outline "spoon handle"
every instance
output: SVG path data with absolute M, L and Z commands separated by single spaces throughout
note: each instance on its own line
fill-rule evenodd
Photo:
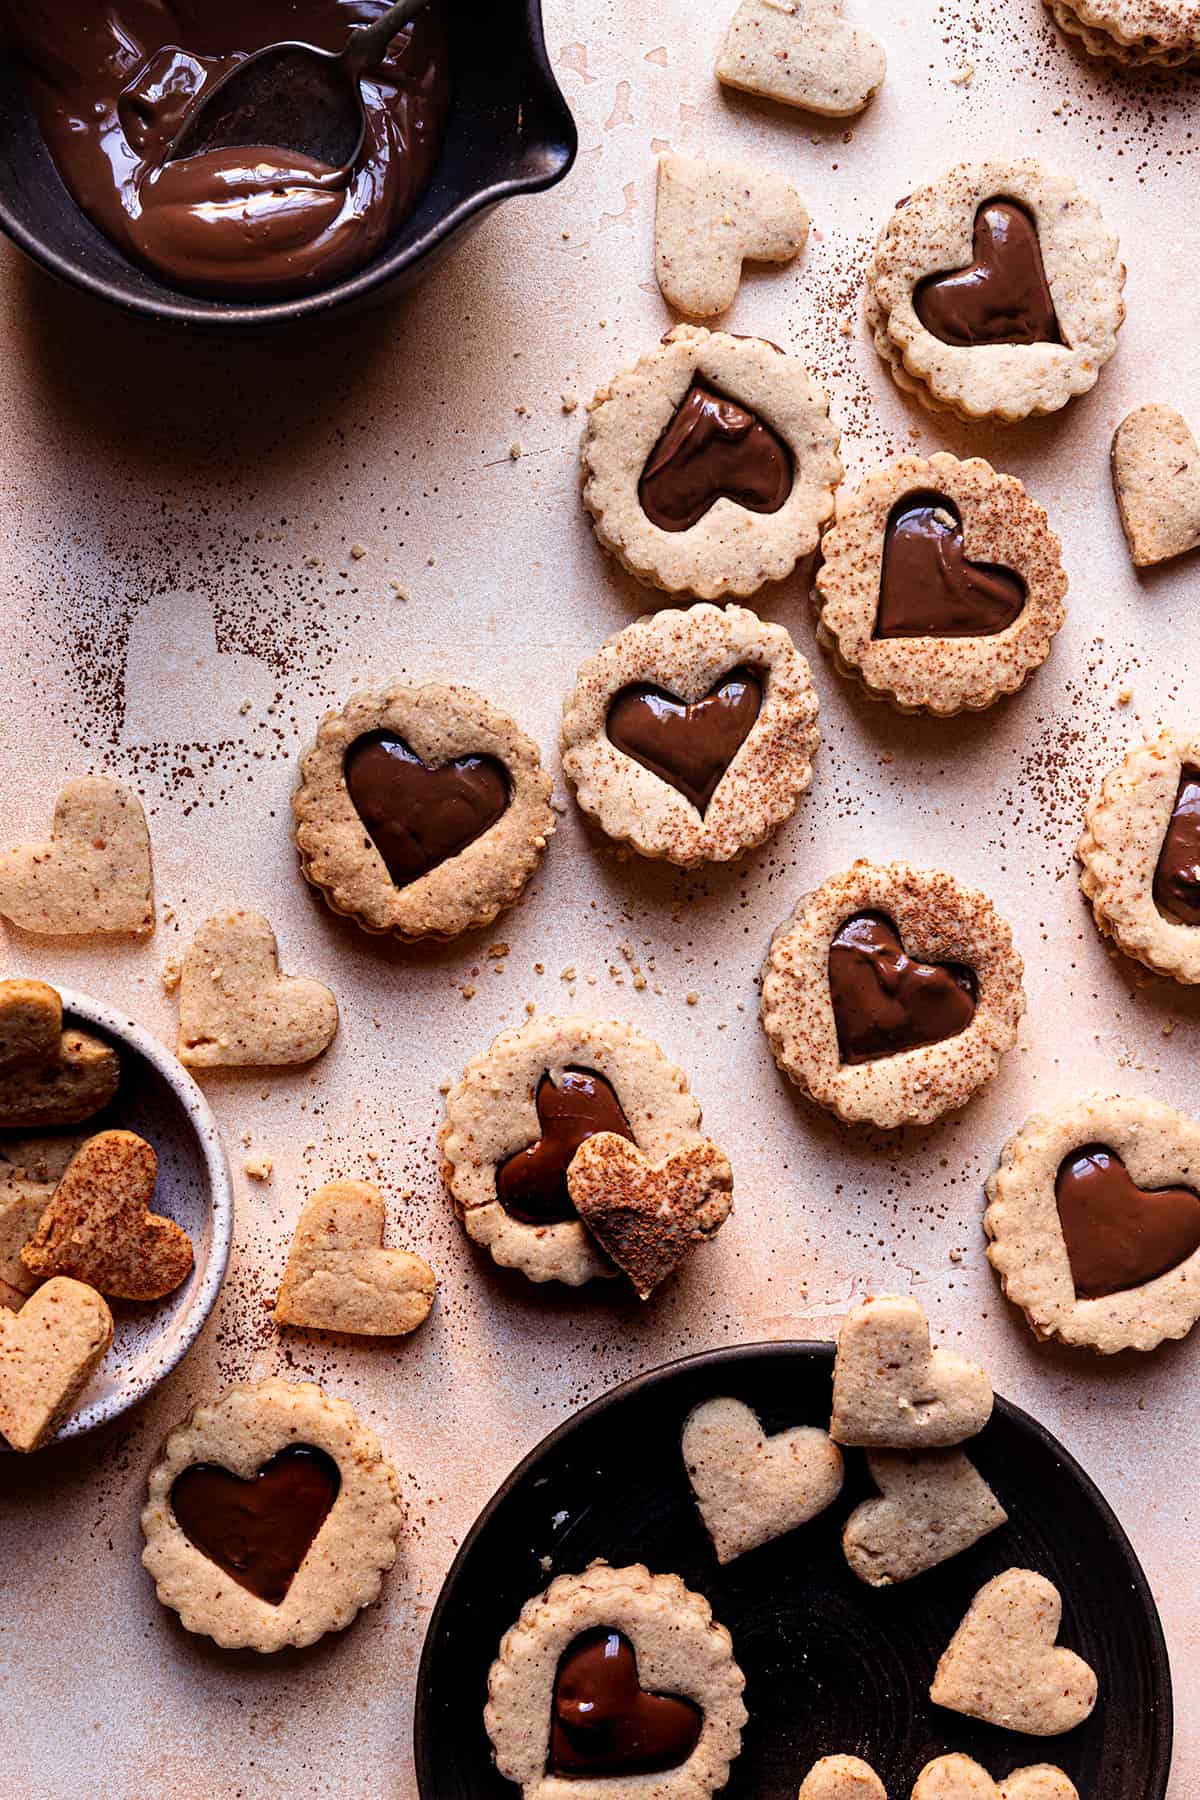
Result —
M 370 24 L 358 27 L 351 35 L 339 59 L 348 73 L 356 78 L 381 60 L 392 40 L 430 0 L 396 0 L 379 19 Z

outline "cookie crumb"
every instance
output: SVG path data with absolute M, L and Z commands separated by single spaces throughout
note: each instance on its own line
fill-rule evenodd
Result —
M 255 1182 L 264 1183 L 270 1181 L 273 1171 L 273 1161 L 269 1156 L 246 1160 L 243 1166 L 246 1176 Z
M 173 957 L 164 964 L 161 973 L 161 979 L 164 990 L 168 993 L 173 993 L 177 991 L 180 985 L 182 977 L 182 966 L 181 959 Z

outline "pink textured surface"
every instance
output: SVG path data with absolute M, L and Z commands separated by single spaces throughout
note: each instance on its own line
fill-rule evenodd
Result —
M 1000 1298 L 981 1243 L 982 1181 L 1006 1138 L 1034 1108 L 1089 1088 L 1145 1092 L 1194 1112 L 1198 999 L 1108 956 L 1075 887 L 1072 848 L 1095 780 L 1139 736 L 1196 716 L 1194 561 L 1138 581 L 1123 548 L 1106 467 L 1112 428 L 1134 404 L 1165 399 L 1200 419 L 1200 298 L 1181 272 L 1200 164 L 1185 79 L 1128 82 L 1067 48 L 1035 0 L 984 10 L 965 0 L 850 0 L 888 45 L 889 84 L 851 136 L 718 91 L 710 72 L 726 11 L 687 0 L 547 0 L 548 41 L 581 125 L 581 162 L 564 190 L 507 208 L 415 298 L 337 331 L 246 347 L 164 340 L 55 291 L 10 252 L 0 257 L 0 581 L 6 624 L 0 717 L 0 814 L 5 842 L 42 836 L 62 772 L 106 769 L 139 789 L 151 819 L 162 924 L 151 943 L 108 951 L 3 939 L 3 972 L 35 973 L 110 998 L 169 1040 L 175 1012 L 159 971 L 219 905 L 261 907 L 277 926 L 285 968 L 326 978 L 342 1003 L 342 1035 L 311 1072 L 204 1081 L 228 1138 L 240 1206 L 231 1271 L 217 1314 L 184 1366 L 122 1430 L 0 1471 L 4 1789 L 54 1800 L 111 1797 L 331 1795 L 411 1800 L 411 1688 L 426 1619 L 451 1556 L 488 1493 L 544 1431 L 621 1378 L 692 1348 L 758 1338 L 829 1335 L 854 1294 L 911 1287 L 946 1341 L 986 1360 L 998 1388 L 1058 1432 L 1117 1506 L 1161 1604 L 1176 1671 L 1179 1740 L 1171 1800 L 1200 1793 L 1200 1591 L 1194 1578 L 1197 1342 L 1102 1364 L 1038 1346 Z M 941 724 L 904 721 L 850 692 L 816 648 L 803 587 L 791 582 L 760 601 L 814 661 L 825 728 L 813 791 L 778 840 L 739 870 L 695 878 L 618 860 L 588 836 L 570 806 L 525 904 L 481 940 L 406 952 L 363 937 L 303 888 L 286 828 L 297 759 L 325 706 L 396 675 L 478 684 L 553 753 L 562 696 L 601 638 L 656 602 L 605 564 L 578 503 L 575 458 L 582 416 L 561 409 L 564 390 L 583 399 L 670 324 L 652 279 L 654 154 L 667 147 L 760 159 L 792 175 L 813 212 L 814 236 L 798 266 L 747 280 L 731 320 L 803 354 L 830 388 L 850 476 L 900 449 L 982 454 L 1022 477 L 1049 510 L 1072 578 L 1069 619 L 1049 663 L 1023 694 L 988 716 Z M 737 1213 L 719 1240 L 645 1310 L 615 1294 L 537 1291 L 478 1258 L 448 1213 L 435 1166 L 438 1089 L 528 1005 L 624 1015 L 687 1069 L 737 1177 Z M 801 892 L 862 853 L 946 867 L 989 892 L 1014 925 L 1031 1001 L 1020 1044 L 985 1097 L 940 1129 L 896 1143 L 844 1131 L 803 1109 L 777 1075 L 755 1019 L 756 973 L 770 932 Z M 270 1371 L 315 1377 L 362 1409 L 402 1472 L 409 1531 L 381 1604 L 338 1639 L 273 1661 L 219 1654 L 160 1610 L 138 1561 L 144 1479 L 160 1435 L 199 1398 Z M 1056 418 L 1002 433 L 934 421 L 898 396 L 861 330 L 859 278 L 875 232 L 899 196 L 958 157 L 1033 151 L 1097 189 L 1130 263 L 1129 324 L 1096 393 Z M 431 1323 L 400 1346 L 324 1344 L 274 1329 L 267 1310 L 304 1195 L 338 1175 L 377 1180 L 390 1199 L 391 1240 L 432 1260 L 443 1285 Z M 244 1179 L 243 1160 L 273 1158 L 269 1184 Z

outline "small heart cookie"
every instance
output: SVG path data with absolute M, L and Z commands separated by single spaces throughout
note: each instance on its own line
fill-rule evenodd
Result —
M 780 175 L 748 167 L 668 154 L 659 161 L 656 224 L 656 276 L 665 301 L 676 310 L 691 317 L 708 318 L 728 310 L 737 295 L 744 260 L 777 264 L 789 262 L 803 250 L 809 231 L 808 213 L 796 189 Z
M 404 1335 L 414 1330 L 429 1316 L 436 1290 L 435 1273 L 418 1255 L 382 1247 L 386 1221 L 386 1201 L 376 1188 L 361 1181 L 340 1181 L 326 1185 L 310 1197 L 301 1214 L 272 1316 L 280 1324 L 374 1336 Z
M 277 942 L 269 920 L 256 912 L 228 912 L 209 919 L 198 931 L 182 965 L 177 1054 L 187 1067 L 283 1066 L 310 1062 L 328 1048 L 338 1028 L 338 1007 L 332 992 L 317 980 L 280 974 Z
M 1007 1522 L 1007 1514 L 966 1456 L 956 1449 L 923 1452 L 868 1451 L 867 1467 L 882 1497 L 861 1502 L 846 1522 L 842 1542 L 848 1563 L 859 1579 L 877 1588 L 903 1582 L 955 1556 Z
M 722 1564 L 803 1524 L 832 1504 L 843 1484 L 843 1464 L 840 1451 L 823 1430 L 799 1426 L 768 1437 L 752 1408 L 735 1399 L 721 1396 L 694 1409 L 685 1424 L 680 1448 L 702 1519 Z
M 949 1447 L 977 1434 L 989 1420 L 993 1405 L 992 1386 L 983 1369 L 952 1352 L 931 1349 L 928 1322 L 920 1304 L 912 1297 L 879 1296 L 855 1308 L 844 1321 L 838 1339 L 834 1376 L 831 1436 L 842 1445 L 907 1449 Z
M 62 1009 L 59 994 L 46 983 L 36 980 L 11 979 L 0 982 L 0 1072 L 32 1063 L 44 1065 L 56 1060 L 62 1033 Z
M 113 1320 L 105 1301 L 91 1287 L 61 1276 L 45 1283 L 16 1314 L 0 1312 L 0 1432 L 18 1452 L 37 1450 L 53 1433 L 71 1409 L 112 1342 Z
M 868 33 L 847 24 L 842 17 L 842 0 L 743 0 L 728 30 L 716 69 L 717 80 L 728 86 L 828 117 L 847 117 L 861 112 L 883 85 L 887 65 L 883 47 Z
M 880 1778 L 868 1764 L 855 1756 L 834 1755 L 823 1758 L 814 1765 L 800 1788 L 798 1800 L 887 1800 L 886 1791 Z
M 608 1255 L 629 1278 L 643 1301 L 678 1266 L 690 1249 L 714 1236 L 732 1211 L 732 1170 L 724 1153 L 713 1142 L 701 1142 L 654 1163 L 624 1137 L 604 1131 L 586 1140 L 571 1162 L 567 1177 L 570 1200 L 581 1220 Z
M 105 778 L 87 777 L 67 782 L 56 799 L 50 842 L 17 847 L 0 854 L 0 913 L 21 929 L 40 935 L 149 935 L 155 924 L 150 840 L 142 805 L 127 789 Z
M 52 987 L 37 981 L 11 980 L 0 982 L 0 1128 L 33 1129 L 84 1122 L 109 1103 L 116 1091 L 121 1069 L 116 1051 L 91 1034 L 73 1027 L 63 1030 L 61 998 Z
M 1165 405 L 1148 405 L 1130 413 L 1117 429 L 1112 446 L 1113 481 L 1121 520 L 1135 566 L 1152 567 L 1200 547 L 1200 450 L 1184 418 Z
M 17 1311 L 40 1283 L 21 1262 L 21 1251 L 33 1235 L 80 1140 L 72 1135 L 10 1139 L 0 1145 L 0 1304 Z
M 1077 1789 L 1068 1777 L 1056 1767 L 1039 1765 L 1017 1770 L 998 1783 L 977 1763 L 965 1755 L 957 1753 L 937 1758 L 922 1769 L 910 1800 L 1079 1800 Z
M 111 1129 L 87 1140 L 69 1163 L 37 1228 L 20 1253 L 23 1265 L 35 1276 L 68 1275 L 109 1296 L 141 1301 L 158 1300 L 179 1286 L 192 1269 L 193 1253 L 189 1237 L 176 1222 L 148 1211 L 156 1187 L 158 1162 L 154 1149 L 135 1133 Z
M 1091 1667 L 1078 1655 L 1057 1645 L 1062 1606 L 1060 1591 L 1046 1578 L 1029 1570 L 1011 1569 L 987 1583 L 978 1593 L 937 1667 L 930 1693 L 933 1703 L 954 1712 L 1028 1735 L 1049 1736 L 1068 1732 L 1091 1715 L 1097 1700 L 1097 1679 Z

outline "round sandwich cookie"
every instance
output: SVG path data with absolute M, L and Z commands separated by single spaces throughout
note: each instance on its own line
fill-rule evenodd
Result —
M 1045 0 L 1061 29 L 1080 41 L 1091 55 L 1105 58 L 1133 68 L 1144 67 L 1174 68 L 1200 59 L 1200 9 L 1195 0 Z

